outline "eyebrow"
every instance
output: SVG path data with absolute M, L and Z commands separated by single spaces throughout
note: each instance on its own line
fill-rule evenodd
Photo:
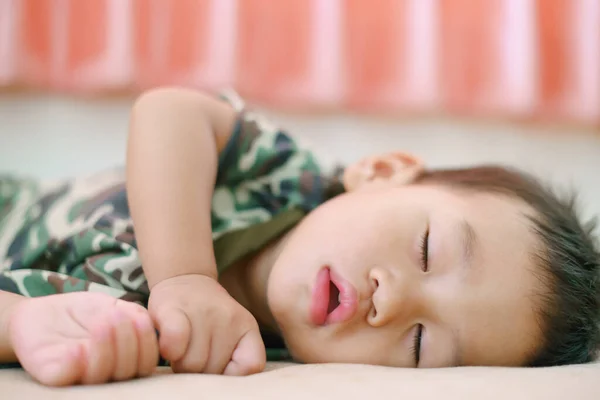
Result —
M 466 272 L 472 270 L 473 266 L 473 260 L 477 242 L 477 235 L 473 227 L 467 220 L 463 220 L 460 224 L 460 240 L 462 252 L 462 263 L 463 271 Z M 461 366 L 463 362 L 464 347 L 459 334 L 456 330 L 453 330 L 453 353 L 451 366 L 456 367 Z
M 462 255 L 463 267 L 467 270 L 471 269 L 472 267 L 473 256 L 477 242 L 477 235 L 474 229 L 471 224 L 467 220 L 463 220 L 460 225 L 460 235 L 461 241 Z
M 461 237 L 463 252 L 463 260 L 465 267 L 470 268 L 472 265 L 473 257 L 473 253 L 475 250 L 475 245 L 477 242 L 477 235 L 471 224 L 467 220 L 463 220 L 461 224 Z

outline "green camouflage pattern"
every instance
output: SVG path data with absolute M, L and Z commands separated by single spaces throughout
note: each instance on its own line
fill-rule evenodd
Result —
M 88 176 L 55 182 L 42 182 L 34 179 L 10 175 L 0 176 L 0 290 L 31 297 L 79 291 L 103 292 L 120 299 L 147 304 L 149 289 L 140 260 L 126 193 L 124 168 L 116 168 Z M 235 239 L 246 230 L 267 225 L 287 214 L 304 215 L 338 192 L 340 168 L 317 157 L 314 152 L 261 115 L 245 109 L 242 102 L 233 96 L 224 96 L 238 111 L 234 130 L 226 147 L 219 156 L 218 171 L 211 209 L 212 230 L 214 243 L 221 241 L 220 251 L 230 254 L 227 264 L 218 262 L 219 273 L 257 245 L 239 250 Z M 290 227 L 288 222 L 270 233 L 270 238 L 281 234 Z M 286 219 L 294 224 L 299 219 Z

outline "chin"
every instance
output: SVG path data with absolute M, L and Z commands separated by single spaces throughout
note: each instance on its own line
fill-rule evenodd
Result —
M 276 327 L 285 341 L 287 334 L 285 333 L 297 330 L 297 322 L 291 319 L 290 317 L 297 315 L 298 311 L 293 309 L 293 299 L 287 296 L 280 291 L 269 291 L 267 299 L 269 310 L 277 326 Z
M 314 350 L 312 346 L 308 343 L 305 343 L 305 346 L 296 343 L 295 345 L 293 340 L 287 341 L 284 335 L 283 339 L 287 349 L 291 357 L 295 362 L 300 363 L 307 364 L 316 363 L 320 363 L 327 362 L 319 358 L 317 354 L 312 354 Z

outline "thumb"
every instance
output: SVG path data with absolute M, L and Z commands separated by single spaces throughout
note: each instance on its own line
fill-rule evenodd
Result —
M 266 350 L 260 334 L 258 328 L 254 328 L 249 331 L 241 338 L 232 354 L 232 357 L 225 369 L 223 375 L 240 376 L 248 375 L 264 371 L 266 361 Z
M 151 314 L 155 327 L 158 331 L 159 350 L 162 357 L 171 362 L 177 361 L 183 357 L 187 351 L 190 340 L 191 332 L 191 325 L 186 315 L 181 310 L 169 308 L 171 309 L 160 310 L 159 313 Z

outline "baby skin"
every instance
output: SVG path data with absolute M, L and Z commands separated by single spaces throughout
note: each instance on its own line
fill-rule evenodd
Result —
M 8 335 L 14 355 L 28 372 L 41 383 L 52 386 L 79 384 L 97 384 L 110 381 L 120 381 L 149 375 L 155 370 L 160 352 L 167 360 L 173 360 L 172 368 L 176 372 L 199 372 L 232 375 L 244 375 L 263 370 L 265 353 L 255 320 L 211 278 L 199 276 L 180 276 L 162 287 L 156 287 L 148 310 L 135 303 L 119 300 L 105 294 L 84 292 L 56 295 L 31 299 L 17 299 L 9 311 Z M 195 289 L 204 288 L 205 301 L 193 301 L 199 297 L 189 296 L 187 289 Z M 160 316 L 154 321 L 161 321 L 159 341 L 151 314 Z M 203 327 L 192 337 L 192 327 L 201 323 Z M 187 310 L 177 310 L 183 305 Z
M 80 292 L 37 298 L 17 303 L 12 311 L 9 328 L 9 335 L 15 355 L 25 369 L 35 378 L 43 384 L 55 386 L 75 384 L 96 384 L 109 381 L 117 381 L 150 375 L 155 368 L 158 360 L 158 342 L 149 313 L 142 307 L 134 303 L 118 300 L 104 294 Z

